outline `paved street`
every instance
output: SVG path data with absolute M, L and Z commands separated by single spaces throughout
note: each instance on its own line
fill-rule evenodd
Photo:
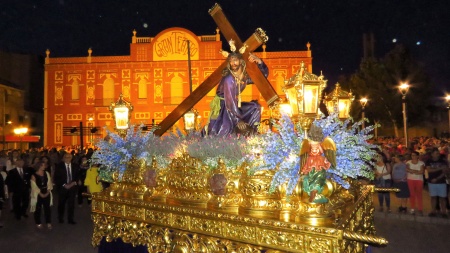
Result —
M 7 205 L 4 211 L 4 227 L 0 229 L 0 253 L 61 253 L 70 253 L 74 252 L 93 253 L 98 251 L 91 246 L 92 222 L 90 218 L 90 207 L 86 205 L 80 207 L 76 206 L 75 219 L 79 224 L 71 225 L 66 223 L 62 224 L 57 223 L 56 214 L 56 206 L 53 206 L 52 212 L 53 224 L 53 230 L 49 231 L 46 229 L 38 230 L 35 226 L 32 216 L 19 221 L 15 220 Z M 393 212 L 389 214 L 376 211 L 375 216 L 377 235 L 382 236 L 388 239 L 389 243 L 388 247 L 384 248 L 373 248 L 373 253 L 397 253 L 401 252 L 416 253 L 422 252 L 445 253 L 449 252 L 450 246 L 450 240 L 448 240 L 448 235 L 450 231 L 450 219 L 422 217 L 417 217 Z M 429 200 L 428 193 L 424 191 L 424 202 L 426 213 L 429 209 Z M 395 210 L 397 204 L 394 196 L 392 199 L 392 209 Z
M 37 229 L 35 225 L 33 217 L 31 213 L 28 218 L 23 218 L 19 221 L 14 218 L 14 214 L 10 212 L 8 206 L 3 210 L 4 214 L 3 219 L 4 223 L 4 227 L 0 229 L 0 253 L 76 253 L 76 252 L 91 253 L 98 252 L 91 246 L 92 224 L 90 217 L 90 206 L 85 205 L 81 207 L 76 206 L 75 213 L 75 217 L 76 225 L 71 225 L 67 223 L 62 224 L 58 223 L 57 216 L 57 209 L 55 204 L 52 209 L 52 219 L 53 229 L 49 231 L 47 228 Z

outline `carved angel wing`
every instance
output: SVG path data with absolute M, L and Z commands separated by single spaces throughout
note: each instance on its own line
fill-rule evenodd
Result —
M 310 151 L 310 144 L 308 139 L 304 139 L 302 142 L 300 149 L 300 168 L 299 172 L 300 174 L 303 168 L 306 163 L 308 155 Z
M 334 168 L 336 167 L 336 145 L 334 141 L 329 137 L 326 137 L 322 143 L 321 143 L 324 153 L 325 156 Z

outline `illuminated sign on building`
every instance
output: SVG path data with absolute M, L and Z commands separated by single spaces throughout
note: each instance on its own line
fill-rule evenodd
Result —
M 199 50 L 198 39 L 189 33 L 184 30 L 175 30 L 171 29 L 171 30 L 163 33 L 156 37 L 153 42 L 153 60 L 156 61 L 179 60 L 187 60 L 188 50 L 188 39 L 190 42 L 190 48 L 191 60 L 199 60 Z

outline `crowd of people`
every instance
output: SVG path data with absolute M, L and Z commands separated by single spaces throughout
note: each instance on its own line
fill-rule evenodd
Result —
M 376 164 L 374 169 L 376 186 L 380 188 L 396 188 L 400 190 L 394 194 L 399 201 L 398 212 L 403 213 L 408 213 L 408 201 L 409 203 L 409 214 L 423 216 L 423 200 L 422 198 L 424 189 L 428 190 L 431 206 L 431 211 L 427 216 L 434 217 L 439 216 L 443 218 L 448 218 L 448 213 L 450 209 L 449 200 L 450 168 L 450 143 L 448 139 L 441 139 L 430 137 L 418 137 L 410 140 L 410 144 L 406 148 L 402 139 L 390 138 L 378 138 L 373 141 L 381 146 L 380 154 L 376 159 Z M 378 199 L 381 213 L 384 211 L 391 212 L 391 203 L 389 191 L 378 191 Z
M 51 207 L 54 201 L 53 196 L 57 198 L 57 217 L 59 223 L 64 223 L 66 216 L 68 224 L 75 225 L 75 203 L 77 202 L 80 207 L 83 203 L 90 204 L 90 198 L 85 199 L 83 193 L 97 192 L 102 190 L 102 185 L 98 178 L 98 165 L 93 165 L 89 164 L 89 160 L 92 155 L 94 150 L 91 148 L 78 152 L 79 149 L 72 147 L 70 148 L 30 149 L 23 152 L 16 150 L 0 151 L 0 227 L 3 227 L 2 218 L 3 207 L 8 206 L 17 220 L 28 217 L 28 212 L 33 213 L 35 224 L 38 229 L 47 228 L 52 230 L 52 220 Z M 43 211 L 46 227 L 41 220 L 42 211 Z

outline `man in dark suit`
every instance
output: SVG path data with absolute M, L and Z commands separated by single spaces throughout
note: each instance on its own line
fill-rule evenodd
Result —
M 77 191 L 79 180 L 79 168 L 77 164 L 72 162 L 72 154 L 66 152 L 63 157 L 63 161 L 56 166 L 54 177 L 55 177 L 54 181 L 56 186 L 58 190 L 58 218 L 60 223 L 64 223 L 64 215 L 66 203 L 68 206 L 68 224 L 77 224 L 74 220 L 74 215 L 75 199 Z
M 6 183 L 8 187 L 9 191 L 13 193 L 12 198 L 13 206 L 13 210 L 15 214 L 16 219 L 20 220 L 22 216 L 25 217 L 29 217 L 26 213 L 29 205 L 30 199 L 30 190 L 31 188 L 30 183 L 31 175 L 34 173 L 28 168 L 23 168 L 24 163 L 23 159 L 20 158 L 15 161 L 15 168 L 9 171 L 6 179 Z

